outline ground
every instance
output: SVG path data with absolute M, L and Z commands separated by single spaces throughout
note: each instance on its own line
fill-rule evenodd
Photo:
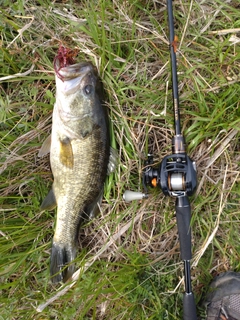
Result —
M 164 156 L 171 153 L 171 138 L 174 133 L 167 13 L 165 1 L 114 1 L 107 0 L 91 1 L 15 1 L 3 0 L 0 12 L 0 155 L 0 216 L 0 319 L 156 319 L 178 319 L 182 318 L 183 267 L 180 258 L 179 246 L 173 199 L 166 197 L 157 189 L 149 189 L 149 198 L 138 202 L 124 203 L 122 196 L 125 190 L 142 191 L 142 170 L 148 153 L 154 154 L 154 163 L 158 166 Z M 240 271 L 239 240 L 240 223 L 239 198 L 239 123 L 240 18 L 238 1 L 178 1 L 173 2 L 175 31 L 178 38 L 177 51 L 181 121 L 189 156 L 197 163 L 198 185 L 196 193 L 191 197 L 193 258 L 192 263 L 192 283 L 198 307 L 198 314 L 203 315 L 200 305 L 211 279 L 218 273 L 228 270 Z M 48 156 L 39 159 L 38 150 L 51 131 L 51 117 L 55 96 L 53 60 L 60 44 L 79 51 L 76 59 L 92 61 L 96 66 L 105 88 L 112 136 L 110 145 L 118 151 L 119 159 L 116 171 L 108 177 L 100 215 L 79 231 L 79 253 L 76 264 L 79 269 L 78 280 L 60 296 L 55 295 L 60 286 L 53 286 L 49 280 L 49 265 L 51 242 L 54 230 L 54 211 L 40 212 L 40 205 L 53 183 Z M 41 306 L 52 297 L 56 298 L 46 308 Z

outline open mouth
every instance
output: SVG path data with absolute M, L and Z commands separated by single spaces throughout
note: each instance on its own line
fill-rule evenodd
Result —
M 92 71 L 92 65 L 88 62 L 82 62 L 75 64 L 62 67 L 60 65 L 57 59 L 54 66 L 55 72 L 57 77 L 63 81 L 65 81 L 72 80 L 72 79 L 84 76 L 87 72 Z
M 84 77 L 89 73 L 93 73 L 94 70 L 92 64 L 88 62 L 81 62 L 79 63 L 60 68 L 56 73 L 56 77 L 57 89 L 61 91 L 65 94 L 69 94 L 73 93 L 80 88 L 81 85 Z

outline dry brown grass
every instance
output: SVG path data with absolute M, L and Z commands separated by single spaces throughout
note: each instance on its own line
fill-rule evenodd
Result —
M 138 203 L 126 204 L 121 197 L 125 189 L 142 190 L 141 177 L 147 152 L 153 153 L 156 164 L 160 163 L 164 156 L 171 153 L 171 139 L 173 131 L 168 35 L 165 4 L 159 1 L 136 2 L 128 1 L 100 1 L 94 8 L 86 4 L 71 6 L 64 2 L 55 2 L 54 6 L 32 2 L 22 3 L 24 10 L 5 7 L 2 13 L 5 19 L 1 45 L 4 49 L 0 87 L 1 91 L 1 164 L 0 212 L 2 216 L 1 230 L 1 270 L 2 314 L 18 319 L 30 316 L 37 320 L 43 317 L 59 319 L 67 317 L 67 307 L 77 310 L 71 318 L 81 318 L 81 314 L 94 318 L 92 311 L 96 308 L 95 319 L 129 319 L 135 317 L 177 319 L 181 313 L 181 297 L 177 294 L 182 291 L 182 265 L 179 258 L 179 246 L 173 200 L 163 196 L 160 190 L 150 190 L 150 198 Z M 192 279 L 198 302 L 201 299 L 212 276 L 217 273 L 231 269 L 240 271 L 238 238 L 239 230 L 239 104 L 237 97 L 239 93 L 239 6 L 238 2 L 192 1 L 175 1 L 174 6 L 177 33 L 179 37 L 178 61 L 182 124 L 186 136 L 190 156 L 197 162 L 199 185 L 196 194 L 192 197 L 193 267 Z M 38 208 L 52 182 L 48 156 L 40 160 L 37 155 L 41 144 L 50 132 L 52 106 L 55 89 L 53 79 L 52 61 L 60 41 L 79 50 L 81 59 L 89 59 L 95 63 L 104 82 L 108 97 L 107 103 L 114 135 L 112 143 L 119 153 L 119 164 L 114 175 L 109 177 L 100 216 L 82 229 L 80 235 L 82 253 L 77 260 L 81 277 L 64 298 L 59 298 L 39 315 L 34 309 L 55 294 L 55 288 L 47 284 L 50 243 L 53 231 L 53 216 L 48 213 L 39 213 Z M 113 291 L 98 293 L 98 298 L 93 298 L 100 285 Z M 156 302 L 150 294 L 147 283 L 161 300 Z M 91 278 L 97 283 L 96 287 L 86 287 Z M 12 308 L 5 306 L 13 293 Z M 7 21 L 10 17 L 16 24 L 15 30 Z M 127 276 L 130 268 L 132 275 L 132 284 Z M 125 277 L 128 286 L 118 280 Z M 102 275 L 97 268 L 103 268 Z

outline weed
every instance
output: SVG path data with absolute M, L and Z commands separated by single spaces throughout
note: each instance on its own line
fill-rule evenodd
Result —
M 17 1 L 3 0 L 0 12 L 0 250 L 0 315 L 4 319 L 111 319 L 180 319 L 182 312 L 182 270 L 173 201 L 165 197 L 157 191 L 150 190 L 150 198 L 140 203 L 125 204 L 121 196 L 125 189 L 142 190 L 141 179 L 144 160 L 148 152 L 154 153 L 154 161 L 159 164 L 162 158 L 171 152 L 171 138 L 173 134 L 172 100 L 166 5 L 157 1 L 63 1 Z M 178 52 L 179 87 L 182 124 L 187 141 L 189 154 L 197 162 L 199 185 L 196 195 L 192 197 L 193 265 L 192 280 L 197 302 L 201 301 L 213 276 L 217 273 L 228 270 L 240 271 L 239 258 L 239 98 L 239 6 L 236 1 L 226 2 L 218 0 L 205 2 L 182 1 L 174 2 L 175 28 L 179 39 Z M 75 263 L 82 271 L 78 282 L 39 313 L 35 308 L 56 294 L 56 288 L 49 282 L 49 257 L 54 225 L 54 212 L 40 213 L 39 206 L 53 183 L 48 156 L 39 160 L 37 156 L 39 148 L 50 132 L 52 108 L 55 100 L 53 61 L 60 43 L 79 50 L 78 60 L 90 60 L 96 65 L 105 87 L 112 135 L 111 145 L 118 150 L 119 162 L 115 173 L 108 178 L 100 216 L 80 231 L 81 249 Z

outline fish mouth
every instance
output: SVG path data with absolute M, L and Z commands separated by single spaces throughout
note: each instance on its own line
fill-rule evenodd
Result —
M 89 62 L 82 62 L 75 64 L 69 65 L 64 67 L 60 67 L 59 61 L 57 59 L 56 64 L 56 76 L 62 80 L 62 81 L 66 81 L 70 80 L 83 76 L 88 72 L 94 72 L 94 68 L 92 64 Z
M 63 67 L 59 67 L 59 63 L 60 62 L 56 61 L 55 67 L 55 73 L 56 77 L 55 77 L 58 90 L 62 91 L 63 93 L 67 95 L 71 94 L 75 92 L 82 86 L 84 86 L 85 81 L 83 80 L 85 76 L 91 74 L 91 79 L 95 78 L 96 76 L 96 70 L 93 65 L 89 62 L 81 62 L 76 64 L 70 65 Z

